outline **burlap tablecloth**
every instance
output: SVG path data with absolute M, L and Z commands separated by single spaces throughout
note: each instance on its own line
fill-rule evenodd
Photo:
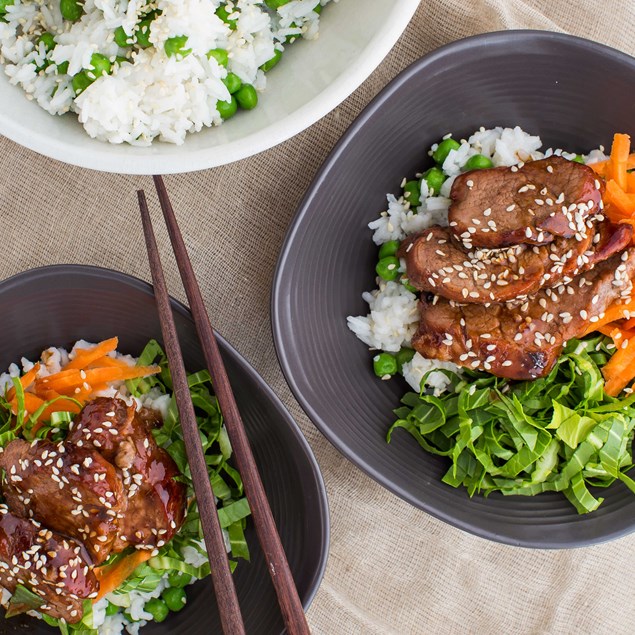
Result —
M 354 95 L 327 117 L 296 138 L 259 156 L 211 171 L 166 178 L 208 304 L 218 329 L 248 358 L 287 405 L 315 451 L 327 484 L 332 522 L 330 558 L 324 581 L 307 616 L 315 634 L 493 633 L 632 633 L 635 629 L 635 535 L 597 547 L 567 551 L 535 551 L 502 546 L 465 534 L 411 507 L 376 484 L 340 456 L 316 430 L 294 400 L 279 369 L 273 347 L 269 318 L 270 287 L 277 256 L 287 227 L 304 192 L 326 155 L 360 110 L 397 73 L 421 55 L 452 40 L 485 31 L 516 28 L 532 28 L 565 31 L 605 43 L 635 55 L 635 4 L 630 0 L 424 0 L 408 29 L 384 63 Z M 85 263 L 111 267 L 149 280 L 135 196 L 136 187 L 152 188 L 149 179 L 94 173 L 43 158 L 0 137 L 0 232 L 3 248 L 0 269 L 2 279 L 30 267 L 56 263 Z M 171 258 L 165 258 L 169 287 L 182 299 L 177 271 Z M 160 250 L 168 252 L 167 236 L 159 229 Z

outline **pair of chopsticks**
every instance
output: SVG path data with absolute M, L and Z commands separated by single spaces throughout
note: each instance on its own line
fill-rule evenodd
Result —
M 278 599 L 287 632 L 291 635 L 304 635 L 310 633 L 298 594 L 233 393 L 221 355 L 183 239 L 162 178 L 155 175 L 154 181 L 175 256 L 215 391 L 242 479 L 258 537 Z M 189 462 L 211 569 L 212 581 L 220 613 L 223 632 L 227 635 L 240 635 L 246 633 L 216 510 L 216 503 L 210 483 L 188 385 L 186 374 L 158 249 L 144 192 L 140 189 L 138 196 L 147 250 L 164 343 L 173 382 L 175 398 L 179 412 L 187 456 Z

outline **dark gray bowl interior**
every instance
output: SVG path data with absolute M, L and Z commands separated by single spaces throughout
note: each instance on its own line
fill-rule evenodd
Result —
M 25 356 L 32 359 L 49 345 L 68 346 L 80 338 L 95 341 L 119 335 L 119 350 L 137 355 L 150 338 L 161 340 L 160 327 L 151 287 L 142 281 L 113 271 L 81 266 L 57 266 L 32 270 L 0 283 L 0 302 L 3 324 L 0 369 Z M 325 489 L 315 458 L 296 424 L 277 398 L 255 371 L 227 342 L 221 340 L 220 345 L 232 385 L 304 607 L 309 605 L 322 578 L 328 553 L 328 510 Z M 250 524 L 247 535 L 252 557 L 251 563 L 241 562 L 235 573 L 236 586 L 248 633 L 270 635 L 284 630 L 276 598 L 254 530 Z M 160 624 L 149 625 L 140 632 L 149 635 L 221 633 L 220 623 L 210 578 L 189 587 L 187 608 Z M 186 366 L 191 372 L 205 367 L 204 361 L 189 312 L 184 306 L 174 301 L 173 308 Z M 0 619 L 0 633 L 52 633 L 57 631 L 34 619 Z
M 426 167 L 428 147 L 450 131 L 459 139 L 482 126 L 519 126 L 542 137 L 543 143 L 580 152 L 611 143 L 613 132 L 635 133 L 635 60 L 616 51 L 581 39 L 545 32 L 512 31 L 478 36 L 443 47 L 415 63 L 383 90 L 354 123 L 331 154 L 306 195 L 288 235 L 279 261 L 272 299 L 274 337 L 282 367 L 293 392 L 316 425 L 342 453 L 385 487 L 414 505 L 458 527 L 487 538 L 511 544 L 535 547 L 560 547 L 590 544 L 621 536 L 635 528 L 635 497 L 620 483 L 603 493 L 607 497 L 599 511 L 581 518 L 562 496 L 546 494 L 534 498 L 472 497 L 439 482 L 447 467 L 444 459 L 428 455 L 403 430 L 394 435 L 391 446 L 385 444 L 385 434 L 406 384 L 395 381 L 383 382 L 373 376 L 368 348 L 347 329 L 345 316 L 368 313 L 360 293 L 373 288 L 376 251 L 366 224 L 386 208 L 385 193 L 398 191 L 401 180 Z

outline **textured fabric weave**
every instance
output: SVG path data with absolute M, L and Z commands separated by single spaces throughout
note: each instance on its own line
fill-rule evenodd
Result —
M 308 615 L 314 634 L 403 634 L 412 633 L 543 634 L 547 633 L 608 634 L 632 633 L 635 622 L 635 535 L 598 547 L 559 552 L 524 550 L 491 543 L 452 528 L 415 509 L 381 488 L 341 457 L 313 427 L 290 394 L 277 363 L 269 324 L 269 296 L 274 267 L 285 232 L 299 201 L 328 152 L 363 107 L 398 72 L 425 53 L 461 37 L 499 29 L 536 28 L 567 32 L 596 40 L 635 55 L 635 4 L 627 0 L 580 1 L 560 0 L 424 0 L 409 27 L 384 63 L 346 102 L 303 134 L 259 156 L 214 170 L 166 178 L 168 189 L 178 216 L 208 305 L 218 329 L 249 359 L 286 404 L 314 448 L 326 481 L 332 514 L 332 541 L 327 574 Z M 0 225 L 4 246 L 0 278 L 44 264 L 75 262 L 115 268 L 148 280 L 149 274 L 135 198 L 135 188 L 153 189 L 149 179 L 94 173 L 45 159 L 0 137 Z M 176 266 L 171 258 L 164 257 L 168 283 L 175 296 L 183 299 Z M 161 252 L 167 255 L 169 242 L 161 223 L 156 223 Z

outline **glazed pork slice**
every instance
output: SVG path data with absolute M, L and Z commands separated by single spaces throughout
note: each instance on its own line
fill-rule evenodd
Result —
M 16 439 L 8 444 L 0 456 L 0 465 L 5 471 L 3 490 L 8 505 L 12 512 L 23 518 L 33 518 L 52 530 L 81 541 L 85 545 L 95 564 L 99 564 L 107 558 L 119 534 L 122 518 L 128 506 L 122 482 L 114 467 L 92 448 L 40 440 L 30 443 L 21 439 Z
M 543 244 L 552 241 L 555 236 L 570 238 L 583 233 L 587 217 L 599 212 L 602 207 L 603 184 L 590 167 L 556 156 L 508 168 L 502 167 L 471 171 L 459 175 L 453 183 L 450 196 L 452 201 L 449 211 L 450 226 L 456 235 L 467 247 L 498 248 L 524 243 Z
M 44 527 L 35 520 L 20 518 L 11 513 L 6 505 L 2 504 L 0 508 L 0 585 L 13 593 L 19 583 L 42 598 L 44 605 L 37 610 L 56 618 L 61 618 L 72 624 L 80 621 L 83 615 L 83 600 L 96 597 L 99 587 L 91 566 L 90 558 L 81 543 L 66 538 Z
M 584 334 L 595 317 L 601 315 L 608 306 L 621 299 L 628 302 L 632 289 L 631 279 L 635 274 L 635 249 L 630 249 L 598 264 L 591 270 L 575 277 L 570 283 L 543 290 L 520 306 L 500 304 L 488 306 L 474 304 L 461 305 L 427 293 L 420 301 L 420 321 L 418 331 L 413 339 L 413 347 L 424 357 L 453 362 L 473 369 L 484 370 L 498 376 L 520 380 L 531 380 L 548 374 L 559 356 L 566 341 Z
M 152 429 L 161 422 L 146 408 L 137 413 L 134 406 L 128 406 L 120 398 L 97 398 L 86 405 L 71 426 L 67 442 L 93 447 L 120 470 L 127 496 L 127 512 L 122 520 L 121 532 L 114 550 L 120 550 L 129 545 L 152 548 L 159 547 L 170 540 L 179 530 L 184 520 L 186 505 L 186 486 L 175 479 L 180 475 L 177 466 L 167 452 L 158 446 L 152 434 Z
M 542 246 L 520 245 L 497 250 L 475 249 L 468 251 L 455 239 L 448 228 L 433 226 L 406 240 L 401 245 L 397 256 L 406 260 L 406 274 L 411 284 L 421 291 L 431 292 L 451 300 L 464 303 L 501 303 L 535 294 L 542 288 L 555 286 L 561 281 L 567 281 L 576 274 L 624 249 L 631 242 L 632 228 L 628 225 L 614 225 L 607 220 L 602 220 L 578 238 L 557 238 L 551 243 Z

